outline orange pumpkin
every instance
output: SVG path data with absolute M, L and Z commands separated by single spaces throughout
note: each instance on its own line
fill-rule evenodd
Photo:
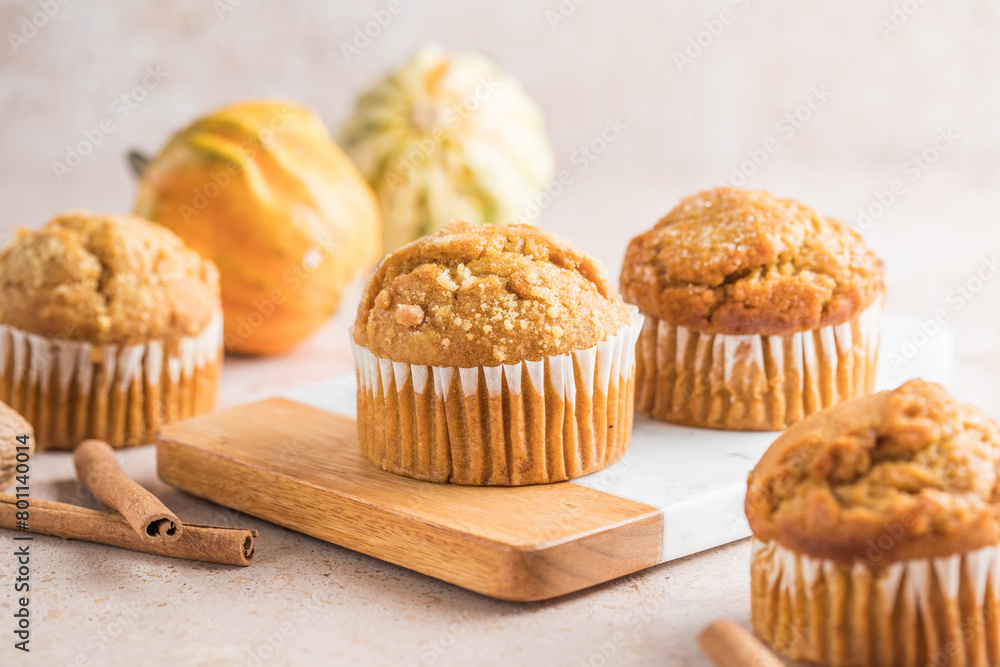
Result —
M 336 309 L 341 293 L 350 279 L 381 256 L 381 216 L 372 190 L 347 157 L 332 140 L 316 114 L 295 104 L 262 101 L 237 104 L 204 117 L 177 133 L 143 171 L 134 212 L 171 229 L 190 246 L 215 262 L 220 270 L 226 349 L 247 354 L 277 354 L 286 352 L 321 326 Z

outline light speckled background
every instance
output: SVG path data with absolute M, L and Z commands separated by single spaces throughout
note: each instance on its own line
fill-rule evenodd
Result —
M 850 221 L 896 178 L 907 190 L 865 233 L 888 266 L 889 309 L 925 318 L 944 308 L 958 340 L 953 392 L 1000 418 L 1000 279 L 976 283 L 976 274 L 1000 249 L 1000 2 L 864 1 L 819 4 L 780 0 L 741 2 L 585 2 L 553 29 L 546 17 L 560 2 L 402 2 L 403 11 L 349 64 L 338 48 L 386 2 L 275 3 L 245 0 L 220 18 L 217 2 L 132 3 L 70 1 L 15 53 L 8 35 L 39 9 L 39 0 L 0 0 L 0 235 L 19 225 L 36 226 L 63 209 L 127 210 L 134 194 L 122 154 L 132 146 L 154 151 L 172 131 L 212 107 L 247 97 L 286 96 L 314 106 L 333 129 L 347 116 L 355 93 L 426 40 L 452 49 L 481 49 L 518 76 L 543 107 L 559 164 L 573 170 L 572 153 L 618 117 L 628 128 L 544 213 L 542 224 L 572 239 L 617 271 L 627 239 L 667 211 L 682 195 L 730 179 L 733 169 L 769 137 L 779 137 L 779 149 L 749 181 Z M 239 571 L 44 539 L 36 542 L 35 654 L 15 657 L 0 621 L 0 664 L 33 664 L 173 664 L 214 665 L 396 664 L 703 665 L 692 638 L 699 627 L 721 614 L 747 621 L 747 542 L 662 566 L 555 602 L 518 605 L 496 602 L 173 492 L 157 480 L 150 447 L 121 455 L 130 473 L 174 505 L 184 520 L 238 523 L 261 529 L 261 557 L 252 568 Z M 344 332 L 356 292 L 336 319 L 290 357 L 255 362 L 228 359 L 219 398 L 225 407 L 350 370 Z M 39 495 L 79 499 L 68 457 L 49 454 L 35 462 Z M 61 183 L 51 166 L 103 118 L 113 118 L 114 131 Z M 679 72 L 673 57 L 726 8 L 735 17 L 694 62 Z M 165 79 L 124 119 L 112 108 L 116 98 L 139 84 L 150 65 L 166 72 Z M 803 103 L 816 85 L 832 95 L 789 139 L 775 125 Z M 916 181 L 904 164 L 930 146 L 943 127 L 959 136 Z M 0 610 L 9 609 L 11 562 L 0 534 Z M 895 5 L 920 8 L 885 39 L 878 22 L 892 20 Z M 602 663 L 600 651 L 623 629 L 627 636 Z M 287 637 L 270 636 L 285 618 L 293 624 Z M 970 300 L 955 299 L 960 285 L 978 289 Z
M 15 53 L 8 33 L 22 31 L 21 20 L 39 10 L 39 0 L 4 0 L 0 7 L 4 38 L 0 51 L 0 171 L 3 207 L 0 230 L 19 224 L 35 225 L 62 208 L 119 209 L 130 207 L 133 187 L 121 156 L 128 147 L 158 148 L 171 131 L 213 107 L 247 97 L 285 96 L 315 107 L 332 128 L 339 127 L 352 105 L 354 94 L 424 41 L 436 41 L 451 49 L 480 49 L 519 77 L 543 106 L 560 164 L 568 166 L 574 148 L 596 136 L 607 118 L 621 118 L 629 128 L 603 159 L 623 174 L 658 174 L 667 188 L 677 174 L 706 185 L 730 178 L 731 167 L 774 132 L 776 122 L 807 100 L 812 86 L 824 86 L 833 96 L 782 147 L 750 184 L 787 191 L 778 174 L 783 167 L 812 171 L 829 166 L 892 171 L 931 142 L 939 126 L 952 126 L 962 137 L 939 167 L 966 169 L 984 184 L 996 183 L 1000 133 L 1000 2 L 983 0 L 960 3 L 906 0 L 919 8 L 897 31 L 883 37 L 878 23 L 893 18 L 892 2 L 801 3 L 790 0 L 718 0 L 710 3 L 584 1 L 563 23 L 549 24 L 560 1 L 484 3 L 402 1 L 402 11 L 349 63 L 339 48 L 386 2 L 266 3 L 261 0 L 180 1 L 160 4 L 70 1 L 44 26 Z M 116 129 L 60 184 L 50 165 L 107 116 Z M 824 185 L 818 178 L 811 187 L 791 193 L 846 216 L 881 182 L 819 198 Z M 159 66 L 167 77 L 123 120 L 112 109 L 115 99 L 140 83 L 148 66 Z M 734 20 L 680 73 L 673 59 L 725 9 Z M 238 2 L 230 13 L 217 8 Z

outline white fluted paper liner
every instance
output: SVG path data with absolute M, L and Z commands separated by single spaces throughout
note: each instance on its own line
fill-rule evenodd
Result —
M 636 410 L 659 420 L 693 426 L 738 430 L 782 430 L 807 415 L 844 400 L 873 391 L 883 301 L 881 297 L 849 322 L 780 336 L 706 334 L 647 315 L 637 350 Z
M 964 665 L 985 667 L 1000 664 L 1000 546 L 989 546 L 976 551 L 946 557 L 906 560 L 880 565 L 876 562 L 859 561 L 849 564 L 797 554 L 773 542 L 754 541 L 751 574 L 753 624 L 758 635 L 787 657 L 829 665 L 882 666 Z
M 631 324 L 623 325 L 615 335 L 590 348 L 521 363 L 465 368 L 406 364 L 376 357 L 365 347 L 353 344 L 358 378 L 358 431 L 362 450 L 373 463 L 394 473 L 430 481 L 477 485 L 522 485 L 560 481 L 588 474 L 610 465 L 624 453 L 631 434 L 635 379 L 635 346 L 644 318 L 630 306 Z
M 210 411 L 214 407 L 219 363 L 221 359 L 223 329 L 221 311 L 216 313 L 200 334 L 171 341 L 154 341 L 144 344 L 121 346 L 51 339 L 0 324 L 0 399 L 24 415 L 34 427 L 39 449 L 71 449 L 85 438 L 100 438 L 117 447 L 148 442 L 165 423 Z

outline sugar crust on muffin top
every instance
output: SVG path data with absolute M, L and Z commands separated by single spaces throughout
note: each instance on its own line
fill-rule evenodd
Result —
M 793 199 L 779 199 L 766 192 L 720 187 L 685 198 L 650 230 L 634 238 L 628 247 L 621 275 L 622 296 L 645 312 L 674 324 L 709 333 L 729 334 L 780 335 L 846 322 L 878 299 L 884 291 L 882 265 L 858 234 L 839 221 L 824 217 Z
M 353 332 L 354 342 L 366 347 L 377 357 L 413 364 L 457 367 L 496 366 L 589 348 L 617 333 L 630 320 L 627 308 L 599 263 L 550 233 L 530 225 L 501 225 L 481 227 L 465 222 L 457 222 L 393 252 L 383 260 L 364 289 Z

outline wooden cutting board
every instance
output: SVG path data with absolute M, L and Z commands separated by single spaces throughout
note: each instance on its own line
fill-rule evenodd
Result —
M 636 417 L 630 448 L 618 463 L 604 471 L 571 482 L 516 488 L 467 487 L 414 481 L 379 470 L 360 454 L 353 421 L 355 390 L 353 377 L 342 377 L 296 390 L 288 395 L 167 425 L 157 442 L 158 475 L 173 486 L 206 499 L 489 596 L 521 601 L 546 599 L 575 591 L 660 563 L 749 536 L 742 508 L 747 473 L 775 437 L 774 433 L 737 433 L 679 427 Z M 902 365 L 880 367 L 878 385 L 892 388 L 911 376 L 946 382 L 952 354 L 952 335 L 945 330 Z M 883 354 L 900 348 L 920 322 L 887 316 L 883 333 Z M 258 547 L 266 552 L 266 534 Z
M 156 444 L 160 478 L 185 491 L 287 527 L 365 553 L 490 596 L 514 600 L 541 600 L 573 591 L 661 562 L 662 516 L 656 508 L 569 483 L 513 488 L 478 488 L 420 482 L 384 472 L 367 461 L 360 453 L 354 421 L 298 402 L 278 398 L 184 421 L 166 428 Z

